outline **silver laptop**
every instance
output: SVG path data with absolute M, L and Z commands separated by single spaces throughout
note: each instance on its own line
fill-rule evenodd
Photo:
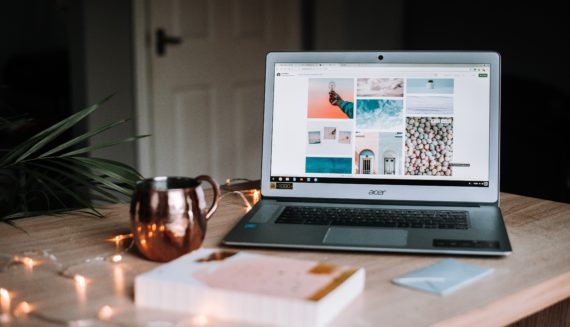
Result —
M 335 250 L 460 254 L 473 255 L 506 255 L 511 253 L 511 247 L 499 206 L 500 56 L 492 52 L 276 52 L 267 54 L 261 192 L 262 198 L 222 241 L 225 245 Z

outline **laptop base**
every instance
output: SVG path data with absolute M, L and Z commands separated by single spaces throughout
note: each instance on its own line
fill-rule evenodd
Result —
M 281 248 L 375 252 L 421 253 L 490 256 L 500 256 L 509 255 L 512 251 L 499 207 L 491 205 L 471 206 L 465 207 L 432 205 L 372 204 L 324 203 L 291 202 L 271 200 L 261 200 L 232 230 L 222 241 L 223 245 L 233 246 Z M 275 223 L 282 211 L 288 206 L 302 206 L 316 208 L 370 208 L 422 210 L 466 210 L 469 214 L 470 228 L 465 230 L 447 229 L 404 228 L 389 228 L 294 224 L 281 224 Z

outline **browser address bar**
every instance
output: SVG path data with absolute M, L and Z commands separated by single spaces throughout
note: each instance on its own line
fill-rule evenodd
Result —
M 392 67 L 384 67 L 354 68 L 354 67 L 342 69 L 325 67 L 321 69 L 301 69 L 304 71 L 311 70 L 316 72 L 321 71 L 325 71 L 329 72 L 333 71 L 338 72 L 358 72 L 360 71 L 365 72 L 376 71 L 399 72 L 467 72 L 472 70 L 466 67 L 457 68 L 447 67 L 416 67 L 412 68 Z
M 328 72 L 296 72 L 288 73 L 287 76 L 321 76 L 352 77 L 375 76 L 384 76 L 413 77 L 422 77 L 445 76 L 465 76 L 461 72 L 445 71 L 447 72 L 437 71 L 424 71 L 420 72 L 416 71 L 373 71 L 362 71 L 358 72 L 353 71 L 349 72 Z

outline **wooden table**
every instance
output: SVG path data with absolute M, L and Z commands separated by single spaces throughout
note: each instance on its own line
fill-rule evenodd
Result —
M 363 266 L 366 270 L 366 284 L 364 293 L 334 320 L 334 326 L 422 326 L 426 325 L 449 326 L 494 326 L 510 324 L 559 302 L 563 303 L 562 310 L 558 304 L 558 317 L 544 318 L 562 325 L 570 324 L 568 309 L 570 294 L 570 205 L 509 194 L 502 194 L 502 207 L 514 252 L 511 256 L 502 258 L 458 257 L 459 261 L 495 268 L 494 272 L 486 278 L 447 296 L 441 297 L 396 286 L 390 282 L 391 278 L 430 265 L 444 257 L 433 255 L 407 255 L 309 251 L 247 250 L 257 253 L 325 261 L 330 263 Z M 135 309 L 133 302 L 133 277 L 158 265 L 146 260 L 135 251 L 130 251 L 120 263 L 100 262 L 74 266 L 71 272 L 84 275 L 88 282 L 82 291 L 72 279 L 59 276 L 56 269 L 44 259 L 31 269 L 21 265 L 11 266 L 8 272 L 0 273 L 0 288 L 6 288 L 12 295 L 12 309 L 21 301 L 29 302 L 37 316 L 32 315 L 25 319 L 13 319 L 7 326 L 49 326 L 70 321 L 95 318 L 101 306 L 108 305 L 114 310 L 110 325 L 139 326 L 166 326 L 185 319 L 188 325 L 205 321 L 164 312 Z M 5 224 L 0 224 L 0 252 L 14 254 L 35 250 L 48 250 L 66 265 L 114 252 L 117 245 L 107 240 L 119 234 L 129 233 L 129 215 L 127 205 L 116 205 L 105 208 L 106 218 L 100 219 L 78 214 L 55 217 L 37 217 L 17 221 L 17 225 L 26 230 L 28 235 Z M 204 246 L 214 248 L 245 212 L 239 199 L 230 197 L 223 198 L 221 206 L 210 222 Z M 236 323 L 226 323 L 209 318 L 208 324 L 234 326 Z M 53 319 L 51 324 L 46 319 Z

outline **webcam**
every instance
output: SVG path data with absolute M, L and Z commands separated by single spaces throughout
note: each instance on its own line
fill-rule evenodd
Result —
M 384 59 L 383 55 L 378 55 L 378 60 L 383 60 Z

